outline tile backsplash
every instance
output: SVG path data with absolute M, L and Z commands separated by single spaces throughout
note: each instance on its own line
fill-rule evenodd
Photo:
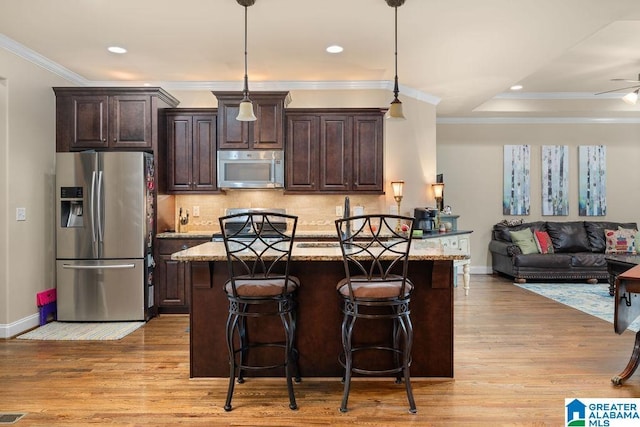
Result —
M 205 231 L 219 231 L 218 218 L 225 214 L 225 208 L 284 208 L 290 214 L 298 216 L 298 230 L 311 231 L 334 231 L 334 222 L 336 218 L 336 206 L 344 206 L 344 195 L 284 195 L 283 191 L 273 190 L 229 190 L 225 194 L 215 195 L 187 195 L 163 196 L 173 198 L 172 203 L 168 200 L 158 207 L 160 216 L 161 210 L 170 211 L 162 215 L 166 217 L 173 208 L 174 227 L 177 231 L 178 212 L 180 208 L 189 211 L 189 223 L 187 227 L 188 231 L 194 232 Z M 365 214 L 388 212 L 388 202 L 383 195 L 363 195 L 349 194 L 352 214 L 355 206 L 363 206 Z M 193 215 L 194 207 L 200 210 L 198 218 Z M 159 231 L 163 226 L 159 223 Z M 171 227 L 167 224 L 166 229 Z

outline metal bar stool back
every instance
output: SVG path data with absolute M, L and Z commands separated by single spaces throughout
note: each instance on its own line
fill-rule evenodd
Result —
M 342 303 L 343 319 L 341 329 L 343 348 L 339 361 L 345 369 L 343 398 L 340 410 L 346 413 L 352 375 L 394 375 L 398 384 L 404 381 L 411 414 L 417 412 L 410 381 L 410 369 L 413 332 L 409 306 L 413 285 L 407 276 L 413 218 L 395 215 L 378 214 L 357 216 L 335 220 L 344 263 L 345 277 L 337 283 L 337 291 Z M 356 324 L 357 320 L 363 320 L 363 326 L 375 331 L 380 321 L 392 321 L 390 334 L 376 342 L 358 341 Z M 388 360 L 391 366 L 372 365 L 371 361 Z M 407 232 L 401 231 L 403 224 L 407 226 Z
M 243 383 L 246 371 L 267 370 L 284 367 L 291 409 L 297 409 L 292 380 L 293 376 L 299 383 L 298 356 L 295 342 L 296 328 L 296 292 L 300 285 L 298 278 L 289 274 L 289 267 L 297 223 L 297 216 L 261 211 L 229 215 L 219 218 L 220 225 L 226 252 L 229 277 L 223 287 L 229 301 L 229 311 L 226 327 L 226 339 L 229 355 L 230 376 L 227 396 L 224 409 L 230 412 L 236 376 L 238 383 Z M 283 332 L 276 331 L 272 336 L 273 329 L 264 318 L 279 317 Z

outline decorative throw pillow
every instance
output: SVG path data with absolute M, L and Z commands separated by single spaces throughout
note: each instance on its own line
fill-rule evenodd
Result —
M 510 231 L 510 235 L 511 239 L 521 250 L 523 254 L 532 254 L 539 253 L 533 234 L 530 228 L 527 228 L 522 230 L 516 231 Z
M 520 225 L 524 223 L 524 220 L 520 218 L 521 219 L 513 219 L 507 220 L 509 219 L 504 219 L 498 224 L 508 226 L 513 226 Z
M 605 229 L 605 234 L 606 246 L 605 253 L 632 253 L 636 252 L 635 240 L 635 236 L 638 231 L 634 229 L 617 228 L 618 230 Z
M 534 233 L 534 237 L 538 251 L 543 254 L 550 254 L 554 253 L 553 246 L 551 239 L 548 233 L 543 231 L 539 231 L 535 230 Z

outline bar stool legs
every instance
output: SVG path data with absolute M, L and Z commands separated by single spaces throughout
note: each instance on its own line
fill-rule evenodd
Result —
M 298 353 L 295 347 L 296 320 L 293 312 L 295 303 L 291 300 L 287 299 L 278 302 L 278 314 L 283 325 L 285 336 L 285 343 L 251 343 L 249 339 L 246 318 L 253 317 L 249 310 L 249 304 L 242 304 L 235 301 L 231 302 L 226 327 L 226 339 L 229 356 L 229 381 L 227 395 L 224 407 L 225 411 L 232 411 L 231 403 L 236 381 L 240 384 L 244 383 L 244 371 L 249 370 L 268 369 L 284 365 L 289 399 L 289 408 L 293 410 L 298 409 L 293 387 L 293 378 L 297 383 L 301 381 L 298 364 Z M 278 346 L 284 349 L 285 359 L 281 365 L 269 366 L 252 366 L 248 364 L 248 354 L 251 347 Z M 235 339 L 237 335 L 238 348 Z
M 376 346 L 369 346 L 368 349 L 389 350 L 393 352 L 395 366 L 387 370 L 377 371 L 362 369 L 354 366 L 353 359 L 354 352 L 365 349 L 365 347 L 353 347 L 353 330 L 358 317 L 379 318 L 374 315 L 359 316 L 351 313 L 358 313 L 357 304 L 353 305 L 347 298 L 344 302 L 344 315 L 342 326 L 343 359 L 341 363 L 345 369 L 343 380 L 344 388 L 340 411 L 344 413 L 348 411 L 348 403 L 352 374 L 357 373 L 372 375 L 390 373 L 396 373 L 396 384 L 404 381 L 408 400 L 410 413 L 417 413 L 417 410 L 412 390 L 410 378 L 411 351 L 413 339 L 413 330 L 406 304 L 393 305 L 394 315 L 382 315 L 381 317 L 393 318 L 393 326 L 392 347 Z

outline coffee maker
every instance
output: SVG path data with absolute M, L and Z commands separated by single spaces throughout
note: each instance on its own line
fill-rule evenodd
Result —
M 435 230 L 437 213 L 438 213 L 437 209 L 425 207 L 426 208 L 414 208 L 414 222 L 413 229 L 420 230 L 424 232 L 429 232 Z

